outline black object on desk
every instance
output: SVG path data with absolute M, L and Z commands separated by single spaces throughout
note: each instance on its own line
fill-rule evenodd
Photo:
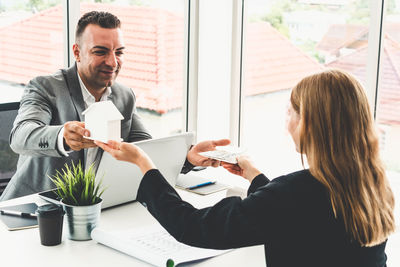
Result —
M 18 230 L 37 227 L 38 225 L 37 219 L 35 215 L 34 215 L 38 206 L 34 203 L 28 203 L 24 204 L 16 205 L 12 206 L 2 207 L 0 209 L 5 212 L 0 212 L 0 218 L 3 223 L 10 231 L 14 230 Z
M 62 239 L 63 217 L 65 213 L 62 207 L 58 205 L 52 204 L 45 204 L 47 205 L 40 206 L 37 210 L 37 214 L 39 225 L 39 229 L 41 244 L 47 246 L 52 246 L 60 244 Z

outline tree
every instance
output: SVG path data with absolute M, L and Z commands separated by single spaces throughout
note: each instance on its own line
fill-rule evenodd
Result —
M 386 0 L 386 9 L 388 14 L 394 14 L 396 10 L 396 1 L 394 0 Z
M 370 11 L 371 9 L 370 0 L 357 0 L 342 8 L 343 12 L 348 12 L 348 16 L 347 23 L 352 24 L 357 24 L 368 25 L 370 21 Z M 385 0 L 386 4 L 386 10 L 388 14 L 392 14 L 395 13 L 396 8 L 396 4 L 395 0 Z
M 261 18 L 261 20 L 269 22 L 270 24 L 280 32 L 287 37 L 289 37 L 289 31 L 288 27 L 284 24 L 283 19 L 283 13 L 292 11 L 295 7 L 295 1 L 291 0 L 283 0 L 279 1 L 275 1 L 274 5 L 271 8 L 271 9 L 265 16 Z
M 28 4 L 27 5 L 28 9 L 34 12 L 35 13 L 49 8 L 54 6 L 58 4 L 59 1 L 55 0 L 29 0 Z

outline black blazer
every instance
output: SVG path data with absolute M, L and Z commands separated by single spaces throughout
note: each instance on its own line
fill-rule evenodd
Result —
M 190 204 L 182 200 L 177 193 L 162 176 L 158 170 L 150 170 L 144 176 L 139 187 L 137 198 L 161 224 L 167 231 L 179 241 L 190 245 L 204 248 L 225 249 L 264 244 L 267 267 L 287 267 L 291 266 L 300 267 L 369 267 L 386 266 L 385 242 L 373 247 L 362 247 L 349 239 L 344 229 L 343 222 L 339 219 L 335 219 L 325 188 L 312 176 L 308 170 L 304 170 L 282 176 L 270 181 L 262 174 L 255 178 L 249 188 L 247 198 L 233 197 L 225 198 L 210 208 L 196 209 Z

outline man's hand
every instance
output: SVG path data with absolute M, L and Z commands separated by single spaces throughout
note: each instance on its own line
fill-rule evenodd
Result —
M 93 141 L 85 138 L 82 136 L 86 136 L 88 137 L 90 136 L 90 132 L 86 129 L 85 130 L 85 125 L 83 122 L 75 121 L 71 121 L 64 124 L 64 133 L 63 135 L 65 143 L 73 150 L 78 151 L 85 148 L 89 148 L 96 147 L 96 146 Z
M 205 166 L 203 167 L 211 166 L 216 167 L 220 166 L 220 161 L 212 159 L 199 155 L 198 153 L 202 152 L 211 151 L 215 150 L 217 146 L 225 146 L 230 144 L 230 140 L 228 139 L 222 139 L 220 140 L 214 140 L 204 141 L 197 144 L 193 147 L 192 147 L 188 153 L 187 158 L 190 163 L 196 166 Z

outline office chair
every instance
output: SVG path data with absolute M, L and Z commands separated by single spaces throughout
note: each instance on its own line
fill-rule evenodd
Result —
M 19 102 L 11 102 L 9 103 L 4 103 L 0 104 L 0 120 L 1 124 L 0 131 L 0 197 L 3 192 L 14 173 L 15 173 L 18 159 L 18 154 L 14 153 L 11 149 L 9 145 L 9 136 L 12 129 L 14 120 L 18 113 L 19 106 Z

